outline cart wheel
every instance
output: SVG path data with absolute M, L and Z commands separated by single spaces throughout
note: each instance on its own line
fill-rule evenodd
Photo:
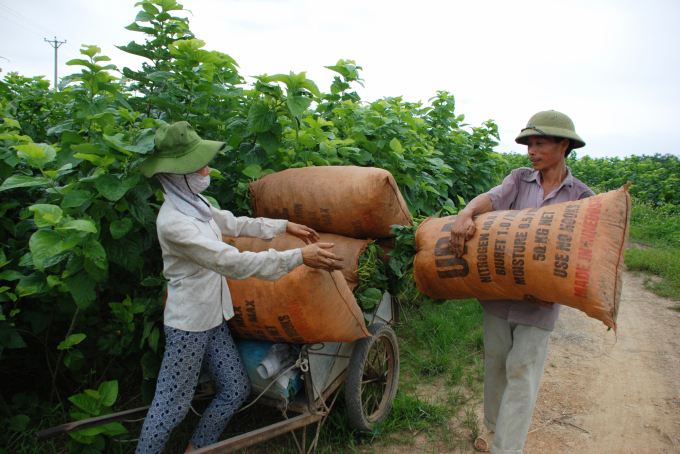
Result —
M 372 431 L 374 423 L 381 423 L 386 420 L 392 408 L 392 401 L 398 388 L 399 368 L 399 352 L 397 339 L 393 330 L 384 323 L 377 323 L 367 327 L 372 337 L 360 339 L 356 343 L 351 354 L 345 386 L 346 402 L 350 422 L 358 431 Z

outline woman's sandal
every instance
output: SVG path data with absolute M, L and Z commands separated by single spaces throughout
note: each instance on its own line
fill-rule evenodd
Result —
M 475 439 L 474 443 L 474 447 L 477 451 L 484 452 L 488 452 L 490 451 L 491 443 L 489 443 L 488 438 L 490 437 L 486 436 L 484 437 L 480 436 Z

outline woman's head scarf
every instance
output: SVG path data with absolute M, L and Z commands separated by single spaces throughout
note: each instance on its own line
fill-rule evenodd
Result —
M 192 173 L 184 175 L 179 174 L 160 173 L 155 174 L 161 183 L 165 194 L 179 211 L 187 215 L 203 221 L 207 221 L 211 219 L 210 204 L 200 193 L 204 191 L 210 184 L 210 175 L 204 177 L 197 173 Z

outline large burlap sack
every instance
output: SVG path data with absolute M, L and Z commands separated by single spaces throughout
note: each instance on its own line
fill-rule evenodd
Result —
M 236 337 L 291 343 L 350 342 L 370 335 L 366 327 L 364 317 L 340 271 L 328 272 L 314 269 L 302 265 L 277 281 L 273 282 L 250 278 L 243 280 L 227 280 L 232 298 L 235 316 L 228 321 L 229 327 Z
M 576 202 L 570 202 L 519 211 L 500 211 L 486 213 L 475 218 L 476 233 L 465 245 L 465 254 L 460 259 L 453 256 L 448 244 L 455 216 L 444 218 L 431 218 L 422 223 L 416 233 L 417 253 L 414 264 L 414 277 L 419 289 L 428 296 L 440 299 L 461 299 L 465 298 L 531 300 L 535 299 L 566 305 L 577 309 L 615 329 L 621 292 L 624 255 L 629 233 L 631 199 L 626 187 Z
M 318 231 L 356 238 L 379 238 L 390 237 L 391 225 L 412 225 L 411 217 L 407 206 L 391 173 L 382 169 L 351 166 L 324 166 L 290 169 L 265 176 L 250 184 L 251 198 L 255 217 L 263 217 L 277 219 L 285 219 L 308 226 Z
M 325 243 L 331 243 L 335 245 L 329 251 L 344 258 L 344 262 L 345 268 L 341 271 L 351 291 L 355 289 L 358 284 L 358 280 L 357 271 L 359 258 L 364 251 L 370 240 L 348 238 L 343 236 L 325 233 L 320 233 L 320 242 Z M 255 238 L 238 237 L 238 238 L 223 236 L 223 241 L 235 247 L 241 252 L 247 251 L 256 252 L 266 251 L 272 249 L 279 251 L 284 251 L 304 247 L 305 243 L 299 238 L 289 235 L 286 235 L 267 241 Z

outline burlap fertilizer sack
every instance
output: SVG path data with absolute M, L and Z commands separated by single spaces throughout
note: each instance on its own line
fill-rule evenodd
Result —
M 344 262 L 345 268 L 341 271 L 351 291 L 355 289 L 358 284 L 358 280 L 357 271 L 359 258 L 364 251 L 370 240 L 355 239 L 333 234 L 324 233 L 320 233 L 320 242 L 325 243 L 333 243 L 334 247 L 329 251 L 344 258 Z M 235 247 L 241 252 L 247 251 L 256 252 L 268 251 L 269 249 L 273 249 L 277 251 L 284 251 L 304 247 L 305 243 L 299 238 L 289 235 L 286 235 L 275 238 L 268 242 L 260 239 L 240 237 L 236 238 L 223 236 L 223 241 Z
M 285 219 L 308 226 L 316 230 L 356 238 L 379 238 L 390 237 L 391 225 L 412 225 L 410 213 L 395 181 L 390 172 L 382 169 L 351 166 L 322 166 L 291 169 L 268 175 L 250 184 L 251 198 L 255 217 L 263 217 L 277 219 Z
M 500 211 L 486 213 L 475 218 L 476 233 L 465 245 L 465 255 L 459 259 L 453 256 L 448 244 L 455 216 L 444 218 L 431 218 L 422 223 L 416 233 L 417 253 L 414 264 L 414 277 L 419 289 L 428 296 L 440 299 L 462 299 L 466 298 L 530 300 L 534 298 L 573 307 L 615 329 L 622 285 L 622 270 L 630 223 L 631 199 L 625 187 L 583 200 L 518 211 Z
M 251 278 L 243 280 L 227 280 L 232 298 L 235 316 L 227 322 L 235 337 L 291 343 L 350 342 L 370 335 L 366 328 L 363 314 L 340 271 L 329 272 L 313 269 L 302 265 L 277 281 L 272 282 Z

